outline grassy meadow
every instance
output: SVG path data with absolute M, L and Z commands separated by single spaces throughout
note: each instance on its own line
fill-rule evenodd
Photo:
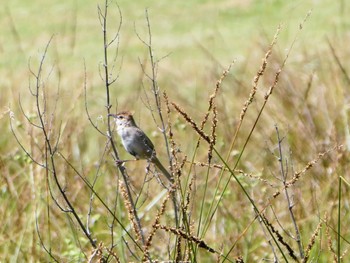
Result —
M 110 1 L 105 15 L 105 1 L 12 0 L 6 3 L 0 11 L 0 107 L 0 205 L 0 262 L 330 262 L 348 262 L 350 258 L 350 177 L 349 173 L 350 143 L 349 117 L 350 79 L 350 17 L 350 4 L 346 1 L 278 1 L 236 1 L 154 1 Z M 133 158 L 123 149 L 112 122 L 108 125 L 107 114 L 125 110 L 132 111 L 136 122 L 148 135 L 155 145 L 158 158 L 174 174 L 174 186 L 167 185 L 160 173 L 145 160 L 126 162 L 118 167 L 114 159 L 129 160 Z M 172 194 L 176 195 L 179 219 L 176 225 Z M 107 43 L 105 47 L 102 30 L 105 17 Z M 113 145 L 108 135 L 112 131 Z M 109 82 L 106 90 L 106 75 Z

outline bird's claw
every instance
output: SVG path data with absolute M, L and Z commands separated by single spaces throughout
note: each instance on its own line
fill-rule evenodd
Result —
M 115 160 L 116 165 L 118 166 L 122 165 L 125 161 L 121 160 Z

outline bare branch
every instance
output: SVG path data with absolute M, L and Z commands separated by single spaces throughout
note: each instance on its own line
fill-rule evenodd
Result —
M 285 172 L 285 168 L 283 164 L 282 143 L 282 141 L 280 137 L 278 126 L 276 124 L 275 128 L 278 141 L 278 146 L 279 156 L 278 160 L 280 164 L 280 169 L 281 177 L 288 206 L 289 213 L 293 224 L 296 236 L 296 241 L 298 245 L 300 256 L 300 258 L 304 258 L 304 251 L 300 234 L 299 228 L 296 222 L 296 219 L 293 211 L 293 207 L 294 205 L 289 195 L 288 188 L 286 187 L 287 181 L 287 173 Z
M 22 114 L 30 124 L 31 125 L 34 127 L 41 129 L 42 129 L 42 127 L 36 124 L 31 121 L 29 116 L 25 113 L 22 105 L 20 94 L 19 95 L 19 104 Z
M 35 211 L 35 216 L 36 214 L 35 220 L 36 230 L 41 246 L 50 257 L 53 260 L 58 263 L 60 262 L 54 257 L 54 256 L 51 251 L 51 249 L 46 248 L 46 247 L 43 240 L 41 236 L 38 222 L 38 218 L 37 211 Z
M 25 153 L 34 163 L 43 168 L 48 169 L 44 164 L 40 163 L 34 159 L 34 158 L 31 153 L 28 152 L 24 146 L 20 141 L 18 137 L 13 128 L 12 121 L 12 116 L 10 119 L 10 127 L 11 131 L 17 142 L 20 147 Z
M 115 214 L 109 207 L 101 197 L 94 189 L 90 182 L 77 170 L 61 152 L 58 152 L 59 155 L 68 165 L 75 173 L 75 174 L 79 176 L 79 177 L 94 195 L 101 203 L 110 214 L 113 218 L 120 226 L 130 238 L 137 247 L 142 251 L 143 251 L 143 249 L 136 241 L 131 235 L 128 230 L 123 224 L 116 216 Z
M 46 103 L 47 105 L 46 97 L 45 88 L 42 84 L 41 79 L 43 68 L 44 63 L 48 50 L 50 44 L 53 38 L 53 35 L 48 42 L 46 46 L 43 54 L 36 74 L 31 68 L 30 70 L 36 79 L 36 84 L 35 101 L 36 105 L 37 115 L 39 119 L 42 132 L 44 138 L 45 150 L 45 161 L 46 165 L 43 167 L 46 169 L 47 179 L 50 172 L 52 176 L 55 184 L 69 209 L 63 209 L 63 207 L 59 205 L 57 201 L 54 197 L 50 186 L 50 194 L 52 198 L 56 204 L 62 211 L 71 213 L 86 236 L 93 247 L 96 248 L 96 241 L 92 239 L 91 235 L 87 231 L 73 205 L 66 194 L 64 189 L 59 181 L 57 172 L 56 167 L 55 154 L 56 150 L 53 146 L 50 137 L 52 130 L 52 125 L 54 116 L 54 112 L 52 113 L 50 122 L 46 125 Z M 43 91 L 43 96 L 42 100 L 44 104 L 43 108 L 41 107 L 40 103 L 39 91 L 41 88 Z M 48 76 L 52 73 L 53 67 Z M 54 109 L 57 107 L 55 105 Z M 50 165 L 50 169 L 48 168 Z
M 85 59 L 84 61 L 84 93 L 85 111 L 87 115 L 88 119 L 90 123 L 101 135 L 106 136 L 108 136 L 100 130 L 93 122 L 90 115 L 88 108 L 87 95 L 87 77 L 86 68 Z
M 105 84 L 106 92 L 106 102 L 107 116 L 109 116 L 110 112 L 112 106 L 110 102 L 110 85 L 116 81 L 116 79 L 113 79 L 111 76 L 108 59 L 109 57 L 109 47 L 108 42 L 109 44 L 107 33 L 107 24 L 108 4 L 108 0 L 105 0 L 105 4 L 104 9 L 98 8 L 100 22 L 102 26 L 103 40 L 103 45 L 104 57 L 103 64 L 104 70 L 103 79 Z M 118 168 L 122 175 L 125 185 L 127 192 L 128 198 L 130 203 L 133 208 L 133 214 L 136 221 L 139 232 L 141 236 L 141 240 L 144 245 L 145 241 L 142 228 L 132 196 L 127 177 L 125 167 L 119 165 Z M 109 139 L 111 146 L 112 151 L 116 160 L 119 160 L 119 156 L 114 140 L 113 140 L 110 120 L 108 117 L 107 126 L 108 131 L 107 135 Z M 118 30 L 115 36 L 119 35 L 119 31 L 121 27 L 120 23 Z M 119 6 L 118 8 L 119 12 L 120 12 Z

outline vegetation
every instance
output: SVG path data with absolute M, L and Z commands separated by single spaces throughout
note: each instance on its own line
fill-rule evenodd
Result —
M 78 0 L 69 2 L 36 0 L 31 2 L 11 1 L 0 12 L 0 26 L 5 37 L 0 43 L 1 132 L 0 172 L 0 212 L 2 223 L 0 229 L 0 262 L 129 262 L 165 260 L 196 262 L 256 262 L 262 261 L 287 262 L 346 262 L 350 259 L 349 202 L 349 157 L 350 141 L 348 105 L 349 70 L 349 22 L 346 16 L 350 8 L 345 1 L 296 1 L 173 1 L 121 1 L 99 2 Z M 177 181 L 170 187 L 147 161 L 115 162 L 131 158 L 121 146 L 107 114 L 132 109 L 137 123 L 149 136 L 156 147 L 158 157 L 169 169 Z M 172 196 L 174 192 L 178 203 L 180 224 L 175 223 Z

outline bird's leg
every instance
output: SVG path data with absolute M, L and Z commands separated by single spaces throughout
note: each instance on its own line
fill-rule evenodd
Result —
M 150 163 L 151 162 L 147 161 L 147 165 L 145 169 L 146 170 L 146 174 L 152 173 L 151 172 L 150 167 Z
M 133 161 L 137 161 L 139 159 L 135 159 L 131 160 L 115 160 L 116 165 L 119 166 L 127 162 Z

